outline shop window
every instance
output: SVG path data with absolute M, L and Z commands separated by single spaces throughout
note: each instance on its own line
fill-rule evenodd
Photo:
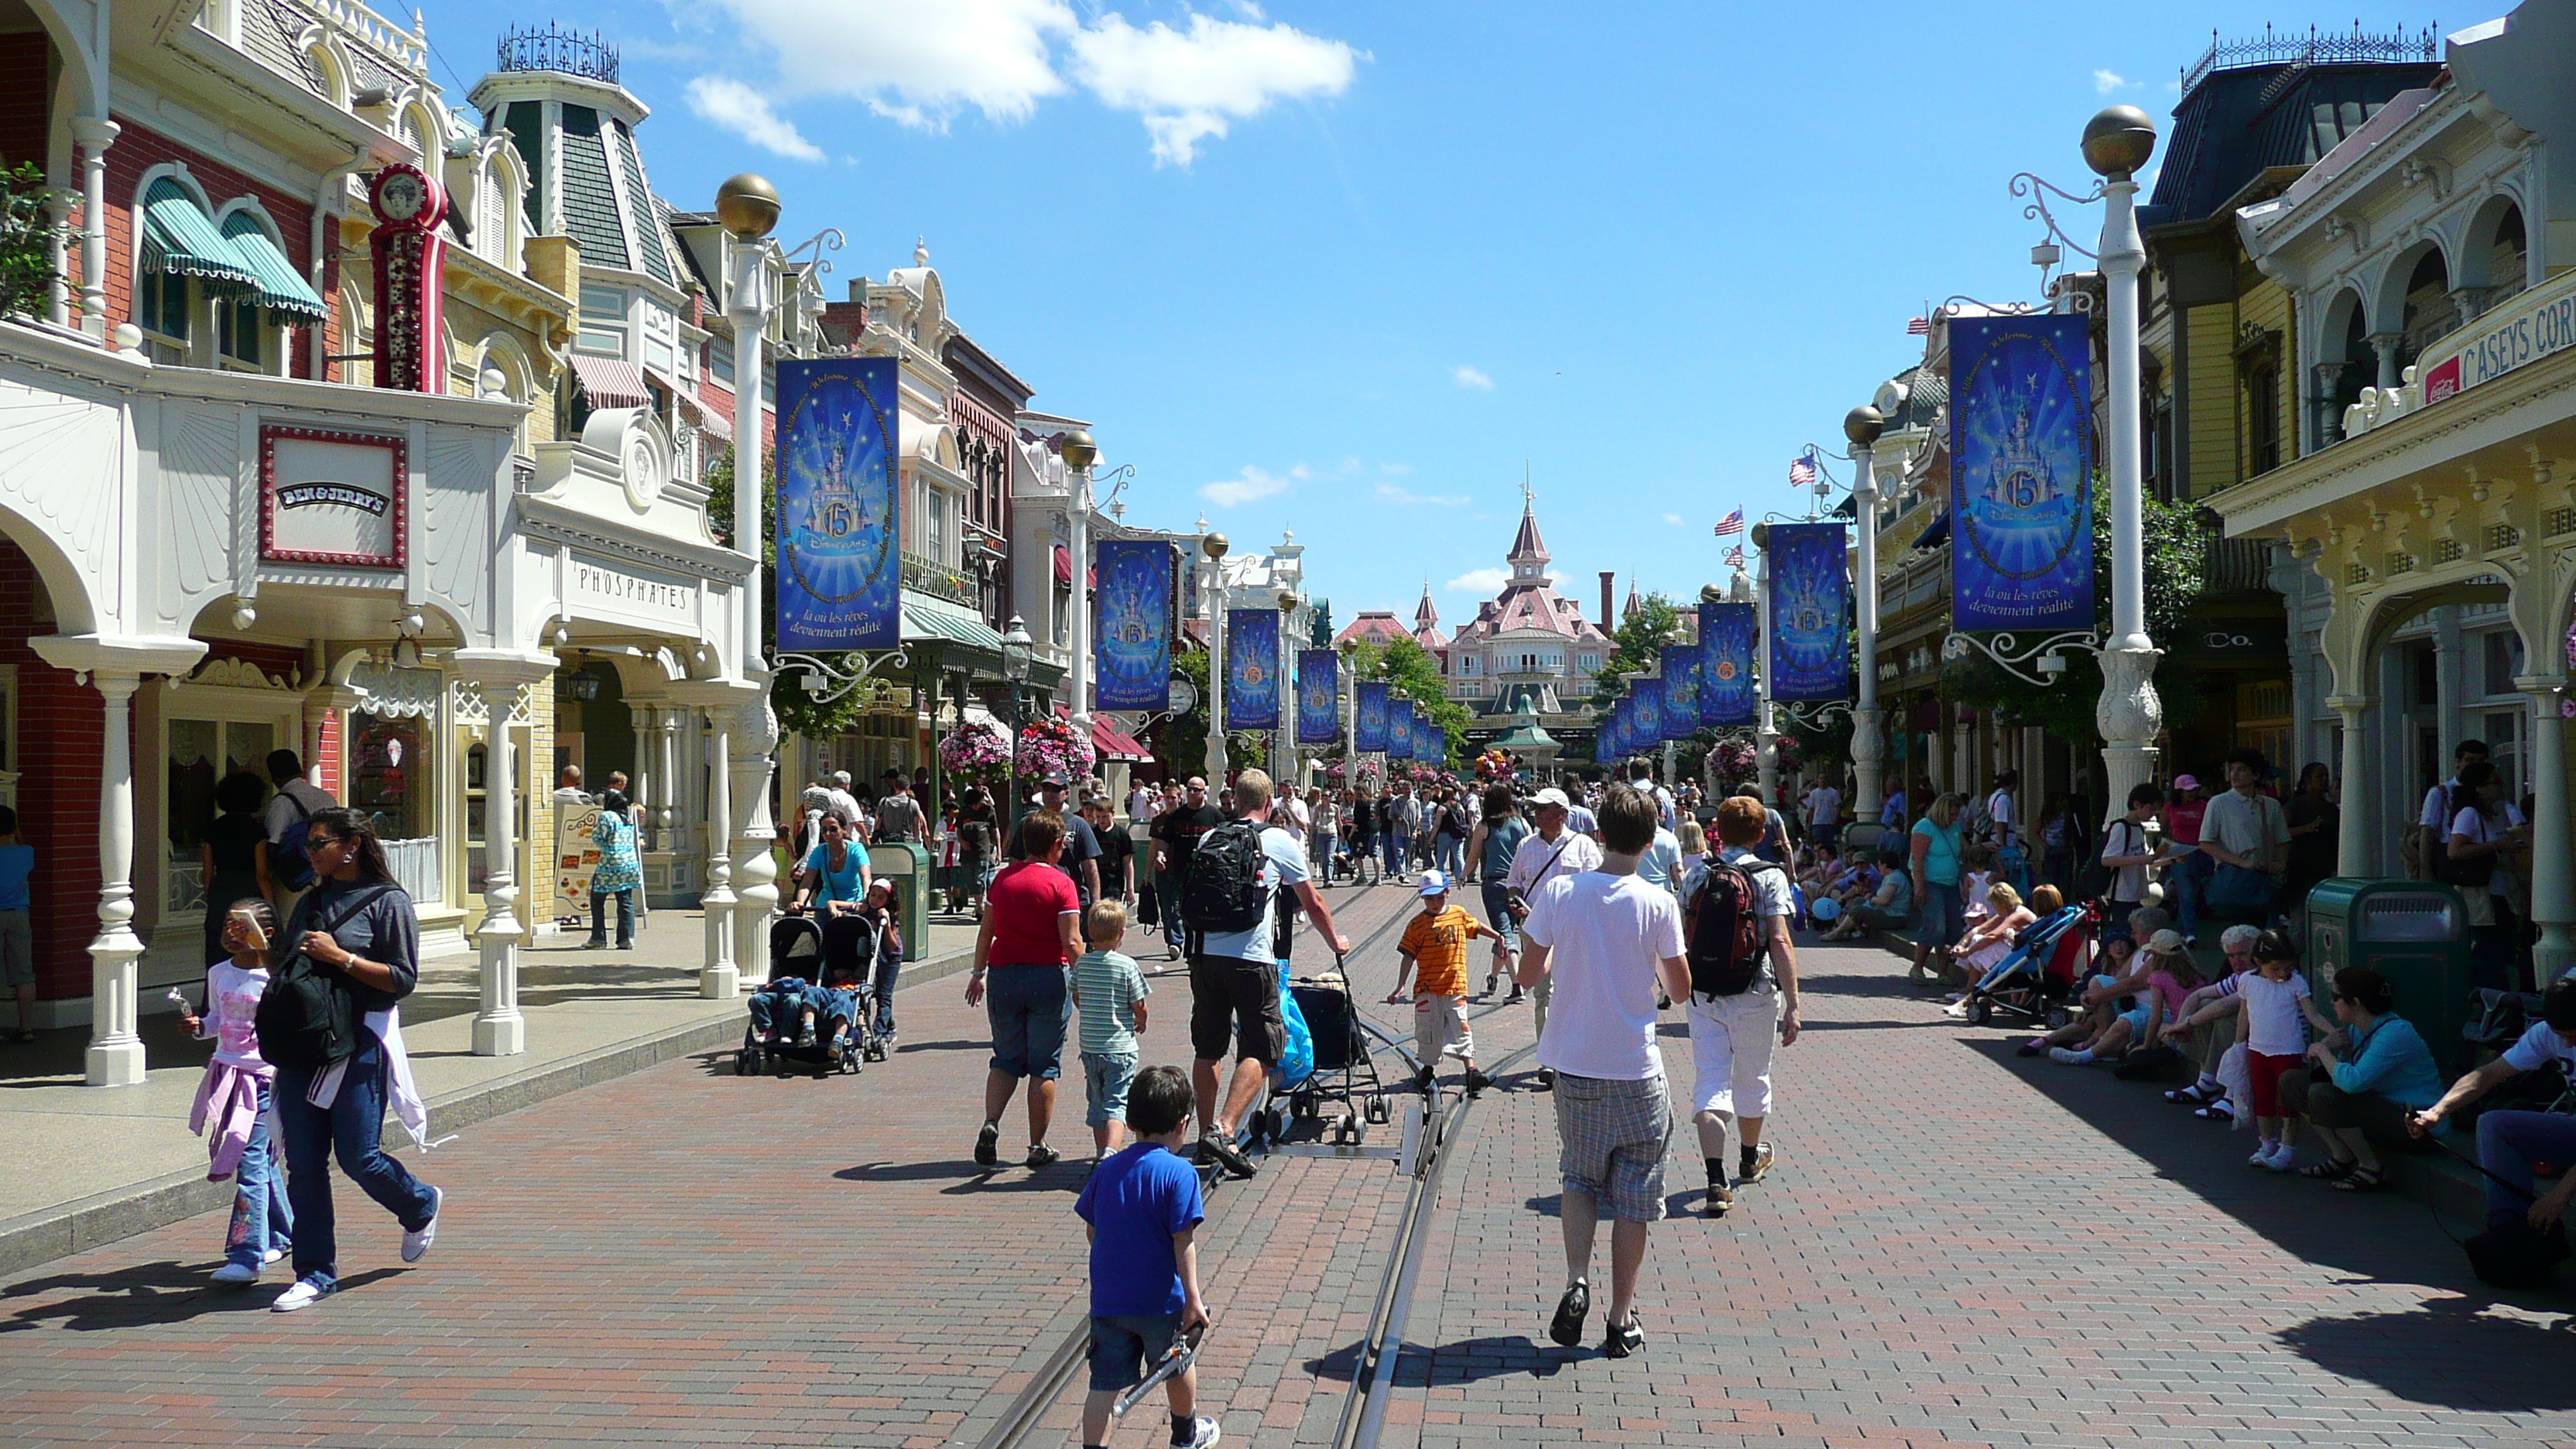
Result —
M 264 360 L 274 349 L 266 344 L 266 325 L 261 309 L 251 303 L 220 299 L 213 307 L 218 355 L 223 366 L 234 370 L 267 371 Z
M 137 324 L 146 334 L 146 354 L 155 364 L 184 365 L 187 359 L 193 301 L 192 284 L 187 277 L 161 272 L 146 272 L 140 277 L 137 292 Z
M 624 359 L 628 348 L 628 315 L 625 294 L 617 289 L 584 284 L 580 291 L 581 329 L 577 345 L 582 352 Z
M 435 834 L 429 753 L 422 719 L 415 717 L 383 718 L 366 711 L 353 711 L 349 718 L 351 741 L 348 804 L 366 813 L 379 837 L 388 842 L 418 839 Z
M 273 723 L 174 718 L 165 723 L 165 809 L 167 852 L 163 899 L 166 914 L 202 909 L 205 881 L 201 848 L 216 817 L 215 795 L 218 782 L 234 774 L 250 774 L 266 784 L 265 761 L 277 741 Z
M 2489 697 L 2516 694 L 2514 679 L 2522 670 L 2522 650 L 2518 632 L 2506 629 L 2480 635 L 2481 693 Z
M 2278 467 L 2281 460 L 2280 437 L 2280 381 L 2277 369 L 2266 365 L 2252 371 L 2247 378 L 2247 412 L 2249 443 L 2249 473 L 2259 475 Z

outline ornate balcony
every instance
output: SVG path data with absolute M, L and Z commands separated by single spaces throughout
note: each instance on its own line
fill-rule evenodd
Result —
M 972 574 L 907 550 L 900 554 L 902 586 L 963 607 L 980 610 L 981 606 L 977 582 Z

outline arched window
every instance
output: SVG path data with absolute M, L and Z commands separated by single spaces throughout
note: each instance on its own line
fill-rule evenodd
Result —
M 2458 328 L 2460 311 L 2452 294 L 2449 268 L 2438 249 L 2429 249 L 2417 261 L 2407 281 L 2400 327 L 2403 335 L 2399 350 L 2399 367 L 2408 366 L 2430 344 Z

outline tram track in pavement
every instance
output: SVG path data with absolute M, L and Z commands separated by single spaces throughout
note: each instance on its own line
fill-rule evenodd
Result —
M 1383 1426 L 1395 1357 L 1415 1289 L 1420 1260 L 1452 1145 L 1460 1141 L 1476 1098 L 1462 1093 L 1450 1104 L 1436 1083 L 1422 1103 L 1424 1143 L 1417 1171 L 1410 1176 L 1389 1256 L 1352 1369 L 1351 1388 L 1331 1443 L 1336 1449 L 1375 1444 Z M 1049 1412 L 1066 1397 L 1086 1364 L 1090 1330 L 1083 1314 L 982 1434 L 972 1441 L 972 1449 L 1019 1449 L 1040 1442 Z M 1261 1179 L 1235 1179 L 1220 1173 L 1211 1182 L 1203 1226 L 1201 1260 L 1205 1262 L 1232 1246 L 1248 1224 L 1258 1221 L 1257 1198 L 1240 1190 Z M 1361 994 L 1351 989 L 1347 965 L 1405 926 L 1412 914 L 1401 905 L 1338 958 L 1354 1019 L 1377 1043 L 1370 1055 L 1390 1054 L 1406 1064 L 1407 1080 L 1421 1063 L 1401 1035 L 1364 1011 Z M 1535 1051 L 1535 1043 L 1506 1054 L 1491 1070 L 1497 1077 Z M 1494 1001 L 1469 1014 L 1472 1022 L 1506 1009 L 1511 1003 Z M 1380 887 L 1371 883 L 1356 900 L 1367 901 Z M 1166 969 L 1150 976 L 1185 975 L 1185 970 Z M 953 1449 L 968 1443 L 960 1436 L 949 1441 Z

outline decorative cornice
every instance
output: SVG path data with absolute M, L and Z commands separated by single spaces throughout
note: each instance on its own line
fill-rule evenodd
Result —
M 595 518 L 546 499 L 521 496 L 515 500 L 518 532 L 526 539 L 585 549 L 605 556 L 651 566 L 674 568 L 693 576 L 738 589 L 747 579 L 753 565 L 750 559 L 729 549 L 693 545 L 682 541 L 603 529 Z

